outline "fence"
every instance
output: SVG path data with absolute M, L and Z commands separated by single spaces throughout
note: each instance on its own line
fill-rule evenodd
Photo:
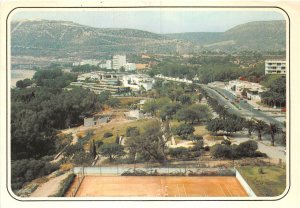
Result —
M 84 179 L 85 175 L 84 174 L 84 168 L 82 167 L 78 167 L 77 170 L 76 174 L 77 176 L 75 180 L 76 180 L 75 182 L 75 186 L 71 194 L 72 197 L 75 197 L 81 184 Z M 74 170 L 73 173 L 75 173 Z
M 157 176 L 161 175 L 168 176 L 235 176 L 235 168 L 186 168 L 188 167 L 180 168 L 167 167 L 151 168 L 133 168 L 114 166 L 112 167 L 77 167 L 73 168 L 73 173 L 79 175 L 77 174 L 81 174 L 84 176 L 117 176 L 124 175 L 131 176 L 129 175 L 150 176 L 157 175 Z

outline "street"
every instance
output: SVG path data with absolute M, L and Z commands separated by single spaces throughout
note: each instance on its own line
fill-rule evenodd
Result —
M 201 85 L 212 97 L 217 99 L 221 105 L 225 106 L 226 104 L 229 108 L 228 111 L 242 117 L 249 118 L 253 118 L 265 121 L 267 123 L 274 123 L 278 125 L 279 127 L 284 128 L 284 127 L 283 123 L 268 115 L 261 111 L 256 110 L 254 107 L 244 100 L 240 100 L 239 102 L 235 102 L 236 107 L 230 102 L 236 100 L 236 96 L 235 96 L 226 90 L 225 89 L 209 87 L 205 85 Z M 237 105 L 240 109 L 236 108 Z M 225 97 L 229 98 L 227 99 L 223 98 Z M 222 95 L 218 94 L 221 93 Z

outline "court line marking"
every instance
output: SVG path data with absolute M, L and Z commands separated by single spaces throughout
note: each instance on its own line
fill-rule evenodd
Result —
M 225 187 L 228 192 L 229 192 L 230 196 L 232 196 L 231 192 L 228 188 L 226 184 L 224 184 Z
M 224 196 L 227 196 L 223 189 L 222 188 L 221 184 L 219 183 L 218 183 L 220 190 L 223 192 Z
M 182 184 L 185 195 L 187 198 L 186 188 L 185 190 L 185 186 L 186 185 Z

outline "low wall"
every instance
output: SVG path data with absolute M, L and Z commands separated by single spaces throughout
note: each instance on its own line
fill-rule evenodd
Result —
M 237 180 L 238 180 L 245 190 L 247 192 L 248 196 L 252 197 L 256 197 L 256 194 L 254 192 L 242 176 L 237 169 L 235 169 L 236 171 L 236 176 Z

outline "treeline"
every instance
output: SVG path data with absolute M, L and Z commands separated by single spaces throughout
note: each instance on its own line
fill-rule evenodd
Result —
M 152 77 L 156 74 L 163 74 L 164 76 L 184 78 L 184 77 L 191 80 L 196 76 L 198 77 L 200 83 L 204 83 L 204 84 L 215 81 L 227 81 L 243 77 L 247 80 L 257 82 L 261 81 L 264 77 L 264 64 L 259 64 L 254 67 L 245 69 L 240 68 L 238 65 L 232 63 L 232 60 L 228 57 L 194 57 L 184 62 L 177 60 L 166 62 L 162 62 L 155 66 L 149 73 Z
M 161 98 L 151 99 L 146 101 L 143 107 L 143 111 L 152 115 L 159 116 L 162 120 L 171 119 L 176 119 L 179 121 L 189 122 L 191 123 L 205 121 L 211 117 L 211 113 L 207 105 L 197 103 L 202 99 L 199 93 L 199 87 L 192 85 L 188 87 L 184 85 L 172 83 L 171 82 L 167 83 L 158 82 L 154 88 L 154 93 L 152 96 Z
M 38 164 L 42 157 L 56 153 L 60 150 L 61 146 L 57 137 L 57 130 L 71 127 L 82 123 L 84 117 L 90 115 L 101 108 L 101 105 L 98 96 L 91 92 L 80 88 L 69 91 L 62 89 L 75 79 L 72 74 L 62 72 L 58 69 L 53 70 L 37 71 L 32 80 L 35 85 L 30 88 L 16 88 L 11 90 L 11 148 L 12 170 L 18 177 L 12 177 L 12 184 L 16 183 L 15 188 L 20 188 L 21 183 L 48 173 L 51 168 L 47 168 L 47 170 L 40 174 L 32 173 L 32 176 L 28 177 L 31 166 L 24 166 L 24 169 L 19 169 L 18 165 L 20 161 L 26 159 L 34 161 Z
M 286 105 L 286 77 L 284 76 L 276 76 L 272 78 L 270 76 L 267 81 L 266 79 L 265 86 L 269 88 L 269 90 L 265 92 L 261 93 L 262 101 L 264 103 L 270 106 L 276 106 L 285 107 Z
M 73 66 L 71 70 L 73 72 L 84 72 L 86 73 L 94 71 L 106 71 L 110 72 L 114 70 L 112 69 L 101 68 L 98 66 L 88 64 L 84 64 L 86 65 Z
M 266 134 L 270 135 L 271 139 L 271 145 L 274 146 L 275 144 L 275 135 L 281 135 L 281 136 L 278 142 L 286 146 L 286 132 L 284 128 L 280 128 L 277 124 L 273 123 L 268 124 L 262 120 L 250 119 L 246 119 L 239 116 L 235 114 L 229 113 L 227 109 L 220 105 L 216 99 L 212 98 L 203 90 L 202 91 L 208 102 L 213 109 L 219 116 L 218 118 L 211 119 L 206 122 L 208 130 L 216 134 L 220 131 L 225 132 L 229 134 L 247 129 L 249 137 L 253 131 L 257 131 L 258 140 L 262 140 L 262 134 Z

